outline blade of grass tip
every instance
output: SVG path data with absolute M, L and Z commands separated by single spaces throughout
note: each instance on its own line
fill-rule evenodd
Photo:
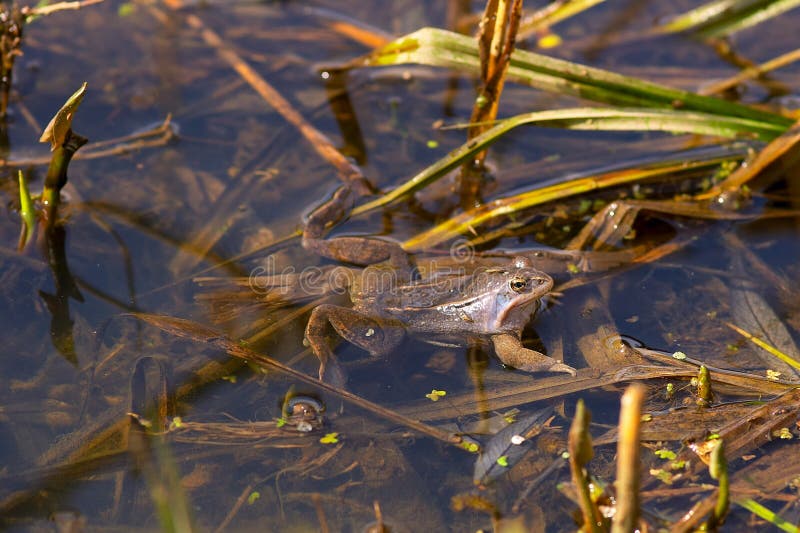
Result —
M 748 332 L 729 322 L 725 322 L 726 326 L 727 326 L 747 339 L 776 357 L 785 363 L 796 369 L 800 370 L 800 363 L 757 337 L 753 336 Z
M 700 35 L 707 38 L 721 38 L 726 37 L 734 33 L 772 19 L 800 5 L 800 1 L 796 0 L 766 0 L 747 7 L 741 11 L 729 17 L 725 17 L 718 22 L 713 22 L 706 27 L 700 30 Z M 740 4 L 746 4 L 743 0 Z
M 304 13 L 311 14 L 322 19 L 327 26 L 333 31 L 349 38 L 354 41 L 370 48 L 377 48 L 386 44 L 393 39 L 393 35 L 375 26 L 370 25 L 358 20 L 353 17 L 335 10 L 322 7 L 305 6 L 301 9 Z
M 48 5 L 39 5 L 35 7 L 28 8 L 27 13 L 30 18 L 27 22 L 31 22 L 33 18 L 49 15 L 58 11 L 71 10 L 78 10 L 91 5 L 104 2 L 106 0 L 80 0 L 76 1 L 66 1 Z
M 656 29 L 657 33 L 674 33 L 692 30 L 704 37 L 718 38 L 723 37 L 773 18 L 795 7 L 800 4 L 797 0 L 717 0 L 703 5 L 673 18 L 667 23 Z
M 716 446 L 711 453 L 709 465 L 709 471 L 711 478 L 719 481 L 719 487 L 713 514 L 709 518 L 706 523 L 709 531 L 715 531 L 719 525 L 723 524 L 729 509 L 730 501 L 730 488 L 727 461 L 725 455 L 725 444 L 724 439 L 719 439 Z
M 583 12 L 606 0 L 562 0 L 548 5 L 523 18 L 518 33 L 518 39 L 524 39 L 529 37 L 533 34 L 551 27 L 556 24 Z
M 732 8 L 736 4 L 738 0 L 716 0 L 718 1 L 709 2 L 682 14 L 670 17 L 669 21 L 656 28 L 656 33 L 676 33 L 690 30 L 707 23 L 717 17 L 722 13 Z
M 697 111 L 731 117 L 741 117 L 786 128 L 791 124 L 791 120 L 776 114 L 716 98 L 704 96 L 604 70 L 521 50 L 514 50 L 507 74 L 508 78 L 520 83 L 558 94 L 577 96 L 585 99 L 616 105 L 663 108 Z M 348 68 L 394 65 L 412 63 L 451 68 L 479 74 L 480 63 L 477 45 L 472 38 L 436 28 L 424 28 L 396 40 L 377 51 L 339 67 Z
M 795 525 L 785 520 L 766 507 L 755 501 L 749 498 L 747 499 L 733 502 L 746 509 L 762 519 L 770 523 L 776 527 L 788 533 L 800 533 L 800 529 Z
M 51 151 L 54 151 L 65 143 L 69 132 L 71 128 L 72 121 L 85 95 L 88 83 L 84 82 L 81 87 L 70 96 L 62 107 L 57 112 L 45 128 L 38 142 L 47 142 L 51 144 Z
M 593 451 L 589 427 L 591 416 L 582 399 L 578 399 L 574 418 L 568 433 L 569 462 L 573 483 L 578 494 L 578 502 L 584 521 L 582 530 L 594 533 L 599 533 L 603 530 L 601 514 L 592 499 L 589 478 L 585 468 L 593 456 Z
M 704 86 L 699 92 L 700 94 L 707 95 L 717 94 L 723 92 L 749 80 L 756 78 L 800 60 L 800 48 L 798 48 L 774 58 L 754 67 L 747 68 L 732 77 Z
M 443 176 L 462 162 L 496 141 L 507 132 L 522 125 L 535 125 L 543 127 L 558 127 L 581 130 L 628 131 L 663 131 L 675 133 L 690 133 L 729 137 L 754 134 L 761 138 L 770 139 L 784 132 L 783 127 L 737 117 L 724 117 L 703 113 L 649 109 L 595 108 L 571 108 L 522 114 L 500 121 L 493 127 L 469 141 L 390 192 L 370 202 L 358 206 L 351 212 L 354 216 L 380 208 L 421 189 Z

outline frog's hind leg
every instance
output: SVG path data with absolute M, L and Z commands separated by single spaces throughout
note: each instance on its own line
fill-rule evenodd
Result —
M 398 345 L 404 334 L 402 327 L 387 327 L 369 316 L 349 308 L 323 304 L 313 310 L 307 325 L 305 335 L 308 343 L 320 361 L 319 375 L 320 379 L 340 386 L 344 385 L 346 378 L 345 373 L 335 356 L 331 347 L 331 342 L 337 335 L 375 356 L 383 355 Z
M 349 187 L 345 186 L 338 189 L 330 199 L 309 214 L 302 236 L 302 247 L 328 258 L 360 265 L 369 265 L 388 260 L 404 277 L 411 279 L 414 266 L 412 258 L 397 242 L 376 237 L 350 236 L 335 237 L 330 239 L 325 238 L 329 225 L 334 225 L 345 219 L 352 210 L 354 203 L 354 193 Z

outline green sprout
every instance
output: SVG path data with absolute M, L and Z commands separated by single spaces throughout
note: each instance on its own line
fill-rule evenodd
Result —
M 36 216 L 26 179 L 21 169 L 18 173 L 20 202 L 20 214 L 23 224 L 19 242 L 19 249 L 21 250 L 26 246 L 32 237 L 36 220 Z

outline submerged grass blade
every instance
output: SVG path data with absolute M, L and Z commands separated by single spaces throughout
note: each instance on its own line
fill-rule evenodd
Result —
M 547 91 L 614 105 L 676 109 L 696 111 L 729 117 L 747 118 L 784 129 L 790 125 L 792 121 L 776 114 L 711 97 L 704 96 L 604 70 L 517 49 L 513 54 L 507 74 L 511 80 Z M 424 28 L 396 40 L 382 48 L 364 57 L 348 63 L 345 67 L 380 66 L 414 63 L 457 69 L 478 74 L 480 66 L 477 44 L 471 37 L 435 28 Z
M 768 508 L 753 500 L 748 498 L 748 499 L 733 502 L 744 508 L 783 531 L 790 533 L 796 533 L 800 532 L 800 528 L 782 518 Z
M 755 336 L 733 324 L 728 322 L 724 322 L 727 326 L 747 339 L 776 357 L 788 365 L 795 369 L 800 370 L 800 363 L 796 360 Z
M 162 531 L 170 533 L 190 533 L 195 530 L 190 510 L 190 504 L 182 487 L 177 464 L 167 444 L 160 435 L 151 433 L 144 427 L 139 424 L 139 419 L 130 414 L 134 422 L 129 435 L 131 454 L 136 458 L 137 464 L 144 477 Z

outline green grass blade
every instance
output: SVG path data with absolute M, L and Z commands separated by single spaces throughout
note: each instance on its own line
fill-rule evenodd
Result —
M 386 205 L 423 188 L 456 167 L 465 160 L 488 146 L 510 130 L 523 125 L 532 125 L 584 130 L 666 131 L 676 133 L 690 133 L 730 137 L 754 135 L 766 141 L 783 133 L 783 127 L 741 118 L 724 117 L 700 113 L 647 109 L 591 108 L 573 108 L 523 114 L 501 121 L 497 125 L 469 141 L 392 191 L 377 199 L 356 208 L 352 214 L 357 215 Z
M 35 211 L 25 176 L 20 169 L 18 173 L 20 204 L 20 214 L 23 224 L 19 244 L 20 251 L 27 245 L 31 238 L 36 222 L 36 215 Z
M 751 512 L 761 518 L 769 522 L 778 528 L 789 533 L 796 533 L 800 532 L 797 526 L 783 519 L 774 512 L 751 499 L 745 499 L 747 500 L 737 501 L 735 503 Z
M 791 120 L 776 114 L 743 105 L 672 88 L 662 85 L 571 62 L 517 49 L 513 54 L 507 75 L 510 80 L 555 93 L 580 97 L 588 100 L 621 106 L 663 108 L 702 112 L 730 117 L 746 118 L 785 128 L 792 124 Z M 474 38 L 435 28 L 424 28 L 406 36 L 402 37 L 366 56 L 349 63 L 347 67 L 392 65 L 413 63 L 457 69 L 473 73 L 479 73 L 479 58 L 477 45 Z
M 644 180 L 694 169 L 698 170 L 705 169 L 711 170 L 726 161 L 741 159 L 742 154 L 731 154 L 705 160 L 687 161 L 683 159 L 677 161 L 668 160 L 633 169 L 618 169 L 598 174 L 593 174 L 555 183 L 542 185 L 515 195 L 498 199 L 455 216 L 403 242 L 403 248 L 411 252 L 429 249 L 449 240 L 474 232 L 476 228 L 496 218 L 509 216 L 520 211 L 541 205 L 548 202 L 560 200 L 594 191 L 631 184 Z
M 656 30 L 663 33 L 671 33 L 694 30 L 704 37 L 720 38 L 753 26 L 777 16 L 800 5 L 800 0 L 715 0 L 676 17 Z

